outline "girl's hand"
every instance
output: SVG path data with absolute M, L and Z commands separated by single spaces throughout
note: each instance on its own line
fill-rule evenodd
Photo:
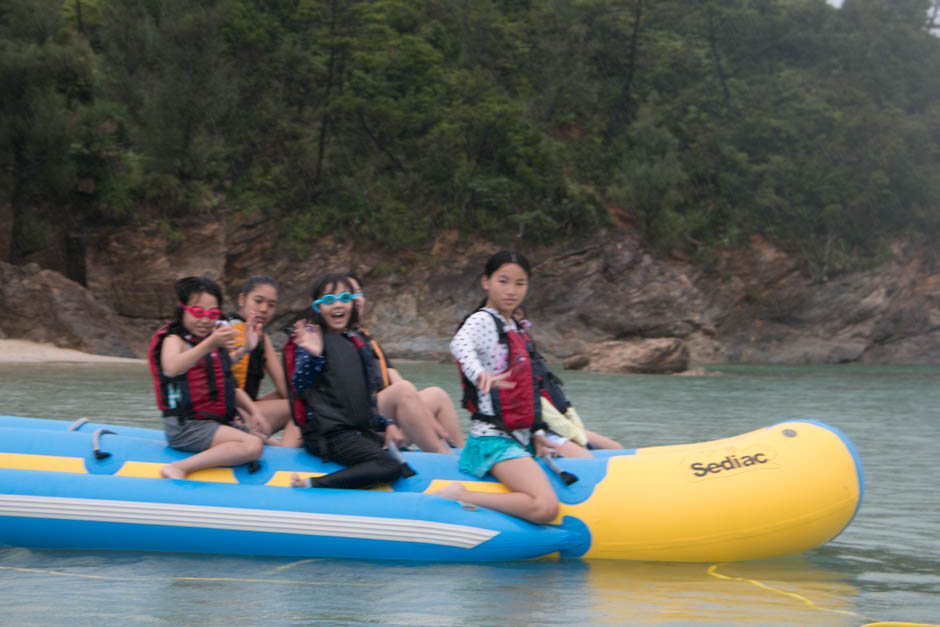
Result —
M 239 336 L 239 332 L 228 325 L 222 324 L 216 326 L 208 337 L 212 347 L 221 348 L 229 348 L 233 347 Z
M 407 443 L 403 432 L 397 425 L 391 424 L 386 427 L 385 434 L 385 441 L 383 448 L 388 448 L 389 442 L 394 442 L 399 448 L 404 447 Z
M 516 386 L 515 382 L 505 380 L 510 376 L 509 371 L 494 375 L 484 371 L 480 375 L 477 381 L 477 387 L 480 392 L 484 394 L 489 393 L 490 389 L 494 387 L 498 389 L 510 389 Z
M 243 408 L 236 408 L 243 424 L 252 432 L 260 437 L 265 442 L 268 438 L 268 427 L 266 422 L 262 415 L 256 411 Z
M 435 434 L 439 440 L 446 442 L 450 445 L 454 444 L 451 440 L 451 436 L 443 426 L 435 420 L 431 422 L 435 432 Z
M 244 348 L 245 352 L 250 352 L 257 347 L 261 335 L 262 323 L 260 322 L 247 322 L 245 326 L 245 341 Z
M 296 343 L 313 355 L 320 355 L 323 350 L 323 341 L 322 332 L 319 326 L 314 324 L 308 327 L 305 321 L 300 320 L 296 322 L 294 326 L 295 338 Z
M 541 457 L 547 453 L 555 457 L 555 450 L 546 439 L 544 436 L 536 435 L 533 439 L 536 457 Z

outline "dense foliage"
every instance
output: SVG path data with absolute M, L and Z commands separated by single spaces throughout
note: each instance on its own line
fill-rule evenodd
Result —
M 0 0 L 0 182 L 14 210 L 14 261 L 37 247 L 57 220 L 79 225 L 149 220 L 173 221 L 189 213 L 259 212 L 279 220 L 288 246 L 328 232 L 390 247 L 422 245 L 439 228 L 507 240 L 548 241 L 589 233 L 612 219 L 631 221 L 656 247 L 704 252 L 760 233 L 798 248 L 821 270 L 875 259 L 887 239 L 898 235 L 935 237 L 940 229 L 940 42 L 936 25 L 939 0 L 845 0 L 840 10 L 818 0 L 329 0 Z

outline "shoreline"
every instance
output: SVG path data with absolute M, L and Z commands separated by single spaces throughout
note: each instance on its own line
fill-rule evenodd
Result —
M 0 339 L 0 365 L 11 364 L 59 363 L 136 364 L 147 363 L 144 359 L 91 354 L 77 350 L 58 347 L 50 344 L 17 339 Z

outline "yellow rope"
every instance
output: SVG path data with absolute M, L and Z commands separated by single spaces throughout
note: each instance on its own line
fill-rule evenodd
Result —
M 871 618 L 855 612 L 843 610 L 824 608 L 819 607 L 809 599 L 801 595 L 772 587 L 761 582 L 753 579 L 723 575 L 717 571 L 718 567 L 725 565 L 724 563 L 714 564 L 708 568 L 708 574 L 720 579 L 746 582 L 767 590 L 801 601 L 814 610 L 858 617 L 864 619 L 871 620 Z M 897 622 L 887 621 L 889 622 L 873 622 L 864 624 L 860 627 L 940 627 L 940 625 L 925 623 Z
M 306 560 L 301 560 L 287 564 L 282 565 L 275 568 L 270 572 L 278 572 L 290 569 L 303 564 L 308 563 L 319 561 L 321 561 L 317 559 L 304 559 Z

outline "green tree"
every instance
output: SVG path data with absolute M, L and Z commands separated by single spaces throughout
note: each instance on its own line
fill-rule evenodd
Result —
M 215 2 L 193 3 L 182 0 L 169 0 L 157 3 L 146 0 L 134 0 L 125 2 L 108 2 L 102 9 L 102 41 L 108 79 L 105 83 L 105 96 L 123 106 L 133 123 L 129 128 L 132 143 L 144 163 L 145 193 L 155 200 L 164 202 L 168 211 L 181 212 L 211 204 L 210 189 L 226 174 L 226 154 L 225 127 L 233 105 L 236 73 L 223 54 L 223 43 L 220 27 L 224 5 Z
M 6 0 L 0 7 L 0 109 L 0 164 L 4 195 L 13 207 L 13 243 L 10 261 L 17 262 L 47 242 L 53 222 L 63 214 L 59 210 L 68 200 L 77 180 L 73 165 L 68 157 L 69 147 L 75 138 L 77 117 L 83 104 L 91 98 L 92 55 L 86 45 L 61 29 L 58 3 L 46 0 Z

